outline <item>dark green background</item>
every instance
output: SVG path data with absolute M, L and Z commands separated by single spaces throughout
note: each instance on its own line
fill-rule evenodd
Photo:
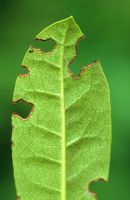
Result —
M 56 21 L 68 17 L 72 14 L 86 36 L 87 36 L 85 40 L 81 41 L 79 47 L 79 54 L 77 60 L 73 63 L 73 68 L 80 68 L 84 65 L 98 59 L 100 60 L 109 83 L 111 95 L 112 113 L 113 132 L 112 155 L 110 171 L 110 178 L 108 183 L 97 183 L 92 186 L 92 189 L 98 193 L 98 198 L 101 200 L 126 200 L 130 199 L 130 117 L 130 38 L 130 0 L 94 0 L 70 0 L 66 1 L 60 0 L 47 1 L 41 0 L 0 0 L 0 200 L 16 200 L 16 194 L 12 170 L 11 149 L 11 113 L 17 109 L 11 104 L 12 95 L 17 74 L 25 71 L 20 67 L 21 65 L 22 59 L 27 49 L 32 42 L 35 35 L 48 25 Z

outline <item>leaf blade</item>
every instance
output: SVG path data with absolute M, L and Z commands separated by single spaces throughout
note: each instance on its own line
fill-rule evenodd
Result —
M 108 170 L 110 155 L 110 141 L 111 143 L 110 129 L 108 132 L 107 143 L 102 138 L 107 135 L 107 130 L 101 137 L 101 133 L 97 134 L 97 141 L 93 144 L 94 137 L 93 133 L 96 133 L 95 126 L 99 131 L 102 121 L 106 120 L 106 125 L 111 127 L 110 116 L 110 111 L 109 92 L 106 80 L 103 73 L 99 62 L 95 62 L 84 68 L 82 75 L 78 81 L 68 70 L 68 65 L 73 60 L 76 55 L 75 47 L 79 38 L 83 37 L 82 33 L 72 17 L 55 23 L 43 30 L 36 38 L 42 40 L 53 39 L 57 43 L 55 49 L 49 53 L 45 53 L 40 50 L 30 48 L 27 52 L 22 63 L 31 71 L 27 77 L 19 76 L 17 79 L 14 95 L 14 100 L 23 99 L 34 104 L 35 108 L 31 116 L 28 120 L 24 121 L 13 115 L 13 142 L 15 145 L 13 149 L 13 156 L 14 170 L 17 190 L 22 200 L 29 199 L 64 200 L 68 200 L 73 199 L 78 200 L 79 198 L 88 200 L 95 199 L 87 189 L 90 181 L 101 177 L 106 179 L 108 174 Z M 88 167 L 84 166 L 84 162 L 88 165 L 90 161 L 90 156 L 87 157 L 85 153 L 89 152 L 92 157 L 94 150 L 99 160 L 97 164 L 102 163 L 102 172 L 99 168 L 96 172 L 97 176 Z M 102 155 L 100 150 L 104 148 L 107 153 Z M 98 140 L 100 135 L 102 142 L 99 146 Z M 98 115 L 94 110 L 102 112 Z M 88 144 L 88 136 L 90 136 L 90 144 Z M 79 155 L 78 151 L 80 146 L 81 150 Z M 107 118 L 103 117 L 104 111 Z M 99 124 L 94 120 L 99 119 Z M 87 173 L 91 171 L 91 176 Z M 86 132 L 86 138 L 83 136 Z M 88 122 L 88 128 L 86 125 Z M 93 119 L 91 123 L 91 118 Z

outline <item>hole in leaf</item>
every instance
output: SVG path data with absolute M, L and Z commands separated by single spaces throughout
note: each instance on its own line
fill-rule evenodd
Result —
M 31 113 L 32 113 L 34 106 L 32 103 L 27 102 L 23 100 L 19 100 L 15 102 L 13 102 L 13 103 L 15 107 L 14 108 L 14 113 L 19 116 L 23 118 L 24 119 L 28 118 Z
M 81 38 L 77 43 L 75 49 L 76 47 L 76 57 L 72 61 L 69 66 L 70 71 L 77 77 L 79 74 L 82 67 L 85 66 L 87 61 L 85 57 L 85 59 L 82 58 L 82 54 L 79 52 L 84 52 L 83 48 L 84 42 L 83 38 Z M 84 59 L 84 63 L 82 62 Z M 81 51 L 79 50 L 82 49 Z
M 107 197 L 106 186 L 107 186 L 109 185 L 105 185 L 109 183 L 103 179 L 99 179 L 96 181 L 92 181 L 89 186 L 89 191 L 98 199 L 102 199 Z
M 39 49 L 44 52 L 49 52 L 53 50 L 56 44 L 54 40 L 50 39 L 44 41 L 37 39 L 35 39 L 32 43 L 32 47 L 38 49 Z M 34 52 L 32 51 L 34 50 L 30 50 L 30 52 L 31 54 L 31 51 Z
M 89 49 L 91 47 L 86 47 L 86 43 L 87 41 L 88 43 L 87 39 L 85 43 L 85 41 L 84 37 L 83 37 L 79 39 L 76 45 L 76 56 L 69 65 L 69 66 L 70 71 L 75 75 L 73 76 L 78 77 L 80 73 L 80 70 L 82 70 L 82 68 L 88 66 L 90 64 L 91 66 L 91 63 L 95 62 L 95 60 L 94 62 L 91 54 L 90 56 Z
M 28 68 L 27 67 L 22 65 L 22 69 L 20 74 L 18 75 L 23 76 L 28 76 L 29 72 Z

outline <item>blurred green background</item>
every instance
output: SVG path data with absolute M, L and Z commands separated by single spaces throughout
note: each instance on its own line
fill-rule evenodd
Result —
M 22 59 L 27 49 L 32 42 L 35 35 L 48 25 L 56 21 L 67 17 L 73 15 L 78 24 L 80 25 L 81 29 L 87 37 L 80 42 L 78 50 L 79 52 L 77 60 L 73 64 L 73 68 L 79 68 L 86 64 L 90 63 L 95 60 L 99 59 L 101 63 L 109 83 L 111 95 L 113 132 L 112 155 L 110 170 L 110 178 L 108 183 L 96 183 L 91 186 L 91 190 L 98 192 L 98 199 L 103 200 L 111 200 L 115 199 L 122 200 L 130 199 L 130 116 L 130 34 L 130 0 L 96 0 L 82 0 L 78 1 L 74 0 L 67 1 L 59 0 L 52 1 L 36 0 L 0 0 L 0 200 L 16 200 L 16 193 L 13 176 L 11 153 L 11 113 L 17 109 L 11 104 L 16 75 L 25 71 L 21 67 Z M 25 107 L 23 111 L 27 111 Z

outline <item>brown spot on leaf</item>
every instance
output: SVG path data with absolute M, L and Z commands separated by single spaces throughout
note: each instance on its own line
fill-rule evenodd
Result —
M 19 194 L 17 197 L 17 200 L 21 200 L 21 198 Z

